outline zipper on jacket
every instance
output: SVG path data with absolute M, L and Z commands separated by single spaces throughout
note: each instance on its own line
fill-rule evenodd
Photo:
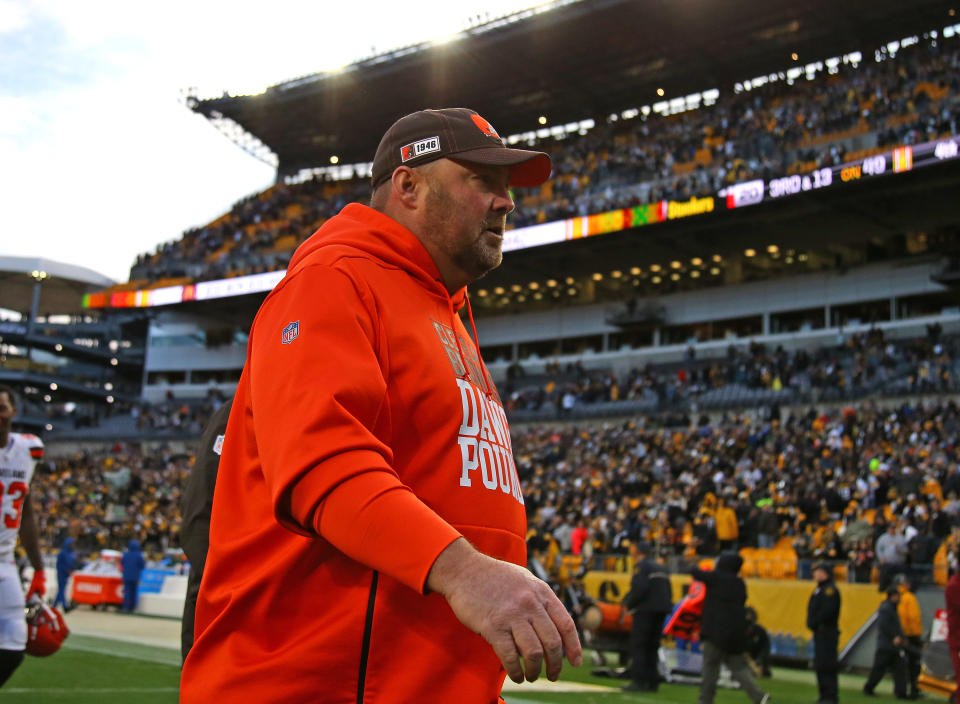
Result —
M 359 667 L 359 671 L 357 695 L 357 704 L 363 704 L 365 685 L 365 679 L 371 639 L 372 633 L 372 625 L 378 579 L 378 571 L 373 571 L 372 576 L 365 620 L 364 630 L 362 642 L 362 649 Z

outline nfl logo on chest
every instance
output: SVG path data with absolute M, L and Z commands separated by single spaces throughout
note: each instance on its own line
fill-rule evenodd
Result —
M 282 344 L 288 344 L 297 339 L 299 332 L 299 321 L 295 321 L 288 324 L 282 331 Z

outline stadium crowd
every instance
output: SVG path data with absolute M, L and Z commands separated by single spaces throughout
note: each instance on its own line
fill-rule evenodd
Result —
M 882 387 L 889 392 L 923 393 L 959 391 L 956 362 L 960 359 L 960 336 L 942 336 L 939 326 L 931 326 L 926 337 L 893 341 L 885 340 L 882 330 L 874 328 L 865 333 L 847 336 L 842 344 L 809 350 L 799 349 L 788 352 L 781 346 L 771 351 L 763 344 L 752 342 L 746 347 L 730 346 L 723 360 L 697 360 L 694 346 L 690 347 L 683 363 L 633 368 L 624 379 L 609 370 L 587 370 L 578 362 L 563 367 L 555 362 L 548 363 L 546 376 L 527 378 L 521 364 L 512 365 L 505 386 L 508 411 L 537 411 L 554 408 L 558 416 L 568 415 L 573 408 L 597 403 L 649 399 L 658 409 L 697 408 L 709 400 L 710 392 L 729 387 L 779 392 L 792 390 L 800 397 L 820 400 L 852 398 Z
M 736 413 L 692 422 L 681 416 L 649 416 L 614 424 L 513 424 L 513 448 L 525 492 L 532 555 L 553 555 L 543 561 L 555 571 L 562 569 L 557 554 L 626 556 L 632 543 L 645 539 L 675 567 L 730 547 L 771 547 L 786 544 L 800 562 L 799 577 L 809 559 L 824 558 L 848 565 L 848 579 L 863 581 L 912 568 L 921 579 L 930 579 L 936 552 L 960 537 L 960 412 L 955 402 L 941 399 L 926 404 L 879 407 L 872 400 L 839 411 L 810 411 L 760 421 Z M 179 545 L 180 497 L 193 460 L 189 453 L 167 449 L 146 451 L 137 443 L 117 443 L 40 463 L 32 486 L 45 550 L 50 554 L 71 536 L 81 557 L 137 539 L 155 560 Z M 888 554 L 886 532 L 895 543 L 896 563 L 886 567 L 877 558 Z
M 957 134 L 960 120 L 960 51 L 957 38 L 924 39 L 891 55 L 881 52 L 858 63 L 839 63 L 834 74 L 821 70 L 810 80 L 775 80 L 750 90 L 722 95 L 714 105 L 667 116 L 655 113 L 595 126 L 585 135 L 559 140 L 552 138 L 536 142 L 536 148 L 552 153 L 555 176 L 537 193 L 516 192 L 517 207 L 510 220 L 513 228 L 665 200 L 680 200 L 715 194 L 726 185 L 756 178 L 770 178 L 845 162 L 851 137 L 873 135 L 864 141 L 873 147 L 924 142 L 944 134 Z M 141 254 L 130 271 L 131 282 L 185 279 L 199 281 L 285 269 L 294 248 L 347 203 L 369 199 L 369 182 L 364 176 L 338 182 L 320 175 L 303 183 L 278 185 L 238 202 L 231 211 L 210 225 L 185 232 L 180 239 L 161 245 L 156 252 Z
M 684 427 L 660 427 L 648 419 L 598 425 L 533 425 L 514 429 L 514 449 L 529 511 L 530 551 L 556 572 L 564 568 L 557 555 L 584 555 L 586 565 L 592 556 L 628 555 L 630 545 L 642 540 L 653 544 L 658 555 L 679 569 L 728 548 L 772 548 L 785 543 L 799 562 L 798 576 L 809 578 L 809 561 L 823 558 L 844 566 L 851 581 L 888 580 L 897 572 L 910 571 L 920 580 L 931 580 L 938 551 L 946 559 L 960 539 L 960 411 L 954 401 L 880 407 L 872 402 L 836 411 L 799 413 L 782 420 L 755 421 L 743 415 L 725 416 L 721 422 Z

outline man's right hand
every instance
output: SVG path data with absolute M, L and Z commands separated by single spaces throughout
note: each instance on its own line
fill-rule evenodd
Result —
M 484 555 L 462 538 L 453 542 L 440 554 L 432 567 L 427 580 L 428 589 L 442 594 L 461 623 L 488 641 L 500 659 L 509 677 L 515 682 L 536 680 L 546 660 L 546 675 L 552 682 L 560 676 L 564 651 L 570 664 L 577 666 L 582 663 L 582 650 L 573 620 L 549 586 L 522 567 Z

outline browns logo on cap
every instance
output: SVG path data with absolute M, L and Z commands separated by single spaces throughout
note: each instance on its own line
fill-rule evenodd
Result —
M 416 167 L 438 159 L 447 157 L 471 163 L 510 167 L 510 185 L 522 187 L 538 186 L 550 177 L 551 165 L 549 156 L 542 152 L 507 148 L 492 125 L 475 111 L 464 108 L 447 108 L 418 111 L 397 120 L 385 133 L 376 152 L 372 169 L 372 185 L 374 189 L 392 176 L 394 170 L 401 165 Z

